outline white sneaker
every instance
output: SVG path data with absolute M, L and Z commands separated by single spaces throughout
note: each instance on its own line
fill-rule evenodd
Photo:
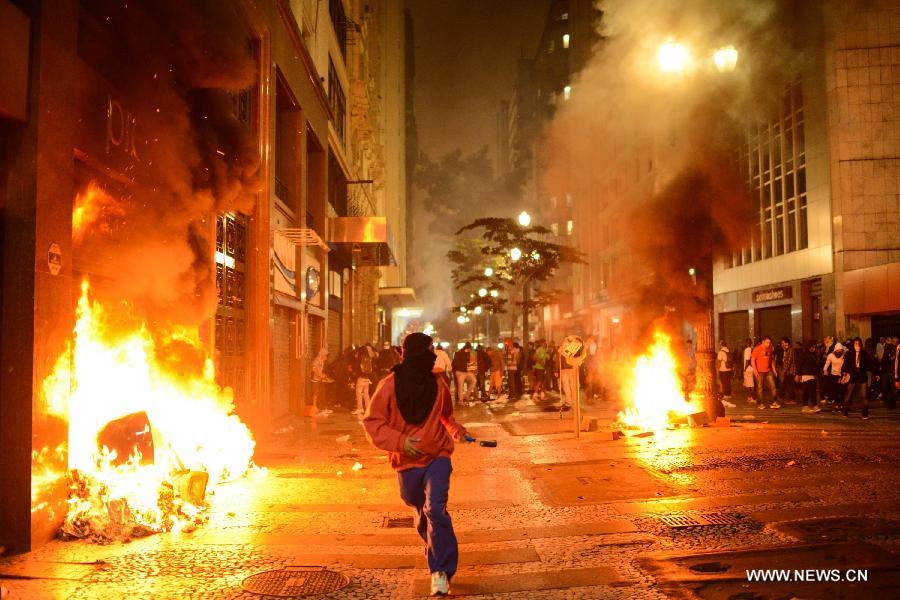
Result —
M 449 580 L 444 572 L 439 571 L 431 574 L 431 596 L 440 596 L 449 594 Z

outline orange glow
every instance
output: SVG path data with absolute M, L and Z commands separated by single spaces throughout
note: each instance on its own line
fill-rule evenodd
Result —
M 105 221 L 103 217 L 122 217 L 125 213 L 123 204 L 92 180 L 85 190 L 76 195 L 72 216 L 72 227 L 73 239 L 76 243 L 81 242 L 89 229 L 106 234 L 110 233 L 109 223 Z
M 42 385 L 45 410 L 68 420 L 68 463 L 71 485 L 68 513 L 64 529 L 102 539 L 130 535 L 135 526 L 146 532 L 177 530 L 199 519 L 201 508 L 178 496 L 177 477 L 189 470 L 208 473 L 210 487 L 241 475 L 249 469 L 255 443 L 248 428 L 233 412 L 232 391 L 216 385 L 212 361 L 204 354 L 197 331 L 179 327 L 153 336 L 145 324 L 114 331 L 104 307 L 90 298 L 88 281 L 83 281 L 73 340 Z M 115 451 L 98 447 L 98 435 L 108 423 L 134 413 L 145 413 L 152 432 L 154 461 L 143 461 L 136 446 L 129 457 L 117 457 Z
M 628 405 L 618 416 L 618 421 L 626 426 L 650 430 L 666 429 L 673 422 L 698 411 L 694 405 L 685 401 L 676 361 L 671 349 L 671 341 L 669 336 L 657 330 L 654 334 L 654 341 L 644 354 L 637 358 L 624 385 L 624 397 Z

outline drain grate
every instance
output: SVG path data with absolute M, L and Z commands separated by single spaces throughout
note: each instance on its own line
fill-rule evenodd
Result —
M 740 524 L 744 522 L 742 517 L 738 515 L 732 515 L 721 513 L 714 513 L 701 516 L 699 515 L 672 515 L 660 517 L 660 522 L 671 528 L 677 529 L 691 527 Z
M 385 517 L 382 526 L 384 528 L 414 528 L 414 518 L 410 516 L 411 517 L 401 517 L 395 518 Z
M 244 590 L 253 594 L 283 598 L 291 598 L 311 596 L 326 594 L 339 590 L 349 585 L 350 579 L 344 574 L 319 567 L 305 566 L 289 566 L 282 569 L 266 571 L 254 574 L 244 579 L 241 585 Z

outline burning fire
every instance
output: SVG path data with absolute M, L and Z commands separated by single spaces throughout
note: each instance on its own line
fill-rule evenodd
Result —
M 676 360 L 671 350 L 671 340 L 669 336 L 657 330 L 654 334 L 654 341 L 644 354 L 637 358 L 625 385 L 625 398 L 632 404 L 618 414 L 618 421 L 626 426 L 652 430 L 664 429 L 672 423 L 698 411 L 696 407 L 685 400 Z
M 72 217 L 73 242 L 77 243 L 81 242 L 88 230 L 92 229 L 106 234 L 110 234 L 108 217 L 122 217 L 126 214 L 123 204 L 94 181 L 91 181 L 83 192 L 76 194 Z
M 84 281 L 78 305 L 74 339 L 42 386 L 47 409 L 69 420 L 68 463 L 71 486 L 68 513 L 62 530 L 65 535 L 105 540 L 183 528 L 199 520 L 208 479 L 210 486 L 241 475 L 249 469 L 255 443 L 247 426 L 233 413 L 232 392 L 216 385 L 212 362 L 203 351 L 197 331 L 183 328 L 154 336 L 144 324 L 131 327 L 115 324 L 102 305 L 90 298 L 88 281 Z

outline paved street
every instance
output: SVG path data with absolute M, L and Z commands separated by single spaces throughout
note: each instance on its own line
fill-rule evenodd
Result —
M 485 598 L 648 598 L 679 597 L 724 598 L 837 598 L 896 597 L 900 592 L 900 444 L 900 414 L 876 406 L 870 422 L 827 414 L 801 415 L 797 406 L 764 412 L 739 402 L 731 428 L 678 429 L 647 436 L 613 440 L 607 428 L 614 414 L 605 403 L 586 410 L 600 419 L 600 429 L 574 440 L 569 412 L 564 419 L 526 401 L 507 406 L 473 406 L 460 411 L 460 418 L 478 438 L 499 440 L 499 447 L 459 446 L 455 455 L 450 507 L 461 545 L 461 568 L 452 585 L 454 594 Z M 9 600 L 42 598 L 261 598 L 241 588 L 245 579 L 255 573 L 292 566 L 324 566 L 347 577 L 350 583 L 328 598 L 412 598 L 428 593 L 423 556 L 383 454 L 368 445 L 355 418 L 344 413 L 293 424 L 256 452 L 258 463 L 268 468 L 267 476 L 250 476 L 221 487 L 213 499 L 209 524 L 192 533 L 161 535 L 101 547 L 81 542 L 53 542 L 32 553 L 0 561 L 0 579 L 10 592 Z M 745 569 L 868 569 L 868 583 L 748 583 Z M 329 580 L 304 576 L 302 571 L 288 582 L 299 587 Z

